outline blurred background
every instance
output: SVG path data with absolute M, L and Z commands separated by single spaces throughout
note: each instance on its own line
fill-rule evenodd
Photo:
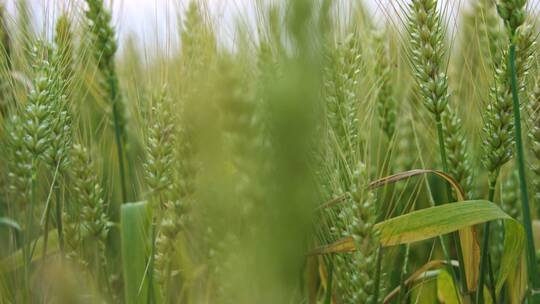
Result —
M 178 38 L 175 34 L 176 25 L 180 23 L 189 1 L 177 0 L 109 0 L 109 5 L 113 7 L 113 20 L 118 31 L 121 48 L 130 37 L 136 37 L 135 41 L 149 51 L 157 49 L 166 49 L 171 46 L 178 46 Z M 220 33 L 219 38 L 225 44 L 232 45 L 235 38 L 234 27 L 240 22 L 254 26 L 256 22 L 256 3 L 261 2 L 280 1 L 272 0 L 232 0 L 228 1 L 214 0 L 204 1 L 215 19 L 220 25 L 218 29 Z M 27 0 L 28 6 L 32 9 L 34 24 L 38 29 L 55 19 L 62 10 L 80 6 L 76 4 L 81 0 Z M 384 17 L 394 16 L 399 13 L 399 8 L 406 6 L 407 0 L 363 0 L 376 22 L 381 23 Z M 453 13 L 446 15 L 451 24 L 456 22 L 456 12 L 468 6 L 468 0 L 442 0 L 440 5 L 445 7 L 445 11 Z M 20 0 L 3 0 L 10 11 L 16 11 L 16 3 Z M 539 0 L 528 1 L 531 10 L 538 11 Z

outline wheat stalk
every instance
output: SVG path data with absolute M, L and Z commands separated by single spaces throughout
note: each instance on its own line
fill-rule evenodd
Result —
M 441 17 L 437 9 L 438 0 L 418 0 L 410 2 L 407 20 L 410 48 L 410 60 L 412 65 L 414 77 L 417 83 L 420 95 L 426 108 L 433 116 L 436 124 L 440 158 L 444 172 L 449 172 L 448 161 L 442 115 L 448 106 L 449 95 L 448 90 L 448 78 L 445 67 L 445 56 L 444 33 Z M 463 264 L 461 245 L 455 232 L 451 237 L 461 266 Z M 440 243 L 448 261 L 450 258 L 443 242 Z M 463 292 L 467 292 L 467 285 L 465 280 L 461 280 Z M 454 282 L 457 282 L 457 277 L 452 267 L 450 269 Z M 447 197 L 451 197 L 451 191 L 448 185 L 446 189 Z M 461 278 L 465 277 L 464 269 L 460 266 Z
M 514 137 L 510 140 L 515 140 L 516 156 L 516 160 L 519 176 L 523 221 L 527 238 L 527 246 L 526 251 L 527 255 L 528 275 L 529 287 L 532 291 L 531 300 L 538 301 L 538 295 L 537 291 L 540 287 L 540 279 L 538 275 L 532 232 L 530 210 L 526 180 L 525 175 L 525 163 L 522 138 L 519 95 L 519 91 L 522 86 L 522 82 L 518 82 L 518 76 L 523 77 L 524 66 L 527 61 L 519 60 L 520 56 L 528 59 L 528 54 L 527 49 L 530 45 L 530 39 L 521 39 L 517 29 L 523 29 L 522 25 L 525 21 L 525 8 L 526 0 L 502 0 L 498 2 L 497 9 L 499 14 L 505 25 L 509 40 L 509 46 L 507 72 L 504 76 L 512 98 L 511 106 L 513 111 Z M 483 270 L 486 269 L 489 232 L 489 227 L 486 223 L 486 228 L 483 244 L 483 252 L 481 260 L 481 275 L 479 280 L 480 286 L 483 286 Z M 483 292 L 477 292 L 477 300 L 483 301 Z M 496 176 L 491 181 L 490 188 L 493 188 L 496 181 Z M 516 48 L 520 49 L 519 55 L 516 59 Z M 490 190 L 491 197 L 494 190 Z M 527 32 L 527 26 L 523 30 Z
M 122 198 L 123 203 L 129 201 L 126 176 L 126 170 L 124 145 L 127 140 L 126 121 L 126 111 L 121 97 L 118 77 L 116 71 L 114 58 L 117 50 L 117 46 L 114 28 L 112 27 L 111 16 L 104 6 L 103 0 L 87 0 L 88 9 L 86 11 L 86 15 L 88 22 L 88 29 L 93 56 L 103 77 L 103 81 L 102 86 L 112 107 L 112 111 L 119 169 Z

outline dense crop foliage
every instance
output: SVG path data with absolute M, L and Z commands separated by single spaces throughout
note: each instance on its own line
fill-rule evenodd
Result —
M 306 0 L 252 1 L 252 10 L 240 13 L 234 25 L 216 16 L 211 1 L 184 1 L 178 8 L 177 45 L 167 40 L 167 49 L 147 51 L 135 38 L 120 42 L 107 0 L 74 0 L 42 27 L 35 26 L 30 2 L 20 0 L 13 12 L 0 5 L 0 303 L 371 303 L 540 303 L 539 247 L 540 229 L 540 82 L 537 15 L 527 0 L 472 0 L 466 6 L 443 0 L 378 1 L 381 14 L 375 16 L 361 1 Z

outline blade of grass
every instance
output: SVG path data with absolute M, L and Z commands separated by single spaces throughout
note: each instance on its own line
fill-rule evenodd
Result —
M 22 231 L 22 230 L 19 224 L 14 220 L 10 218 L 6 217 L 0 217 L 0 226 L 5 226 L 14 230 L 18 232 Z
M 139 202 L 137 203 L 130 203 L 122 205 L 121 210 L 121 239 L 122 259 L 125 297 L 126 303 L 145 303 L 148 297 L 149 285 L 148 275 L 153 275 L 147 273 L 146 266 L 149 260 L 151 246 L 150 242 L 151 238 L 151 224 L 152 214 L 150 206 L 147 202 Z

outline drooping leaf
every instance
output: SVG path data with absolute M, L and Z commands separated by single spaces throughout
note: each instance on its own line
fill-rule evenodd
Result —
M 444 267 L 448 265 L 447 261 L 441 260 L 432 260 L 422 266 L 418 269 L 405 280 L 404 285 L 407 287 L 409 287 L 419 280 L 422 280 L 422 276 L 427 272 L 433 269 Z M 390 303 L 399 293 L 401 288 L 402 287 L 398 286 L 393 290 L 384 298 L 383 303 L 384 304 Z M 452 266 L 460 266 L 456 261 L 452 261 Z
M 476 290 L 479 273 L 480 253 L 480 247 L 475 226 L 470 226 L 459 230 L 459 239 L 461 247 L 464 266 L 465 270 L 467 287 L 471 291 Z M 428 169 L 417 169 L 413 170 L 402 172 L 379 179 L 369 184 L 369 189 L 374 189 L 379 187 L 415 176 L 427 174 L 432 174 L 446 181 L 453 189 L 458 202 L 464 201 L 466 199 L 465 194 L 461 186 L 453 177 L 441 171 Z
M 527 270 L 526 257 L 524 252 L 522 258 L 517 262 L 517 266 L 509 271 L 507 281 L 507 299 L 502 299 L 507 301 L 511 304 L 519 304 L 524 302 L 525 295 L 527 290 Z M 529 299 L 529 303 L 537 303 L 533 299 Z M 504 294 L 500 293 L 500 297 Z
M 456 204 L 447 204 L 412 212 L 383 222 L 376 225 L 381 234 L 381 242 L 387 246 L 414 242 L 423 240 L 458 230 L 464 227 L 474 225 L 493 220 L 501 219 L 504 220 L 505 235 L 503 255 L 501 261 L 501 265 L 497 282 L 497 290 L 499 291 L 510 274 L 517 269 L 524 246 L 524 233 L 521 224 L 516 221 L 506 214 L 496 205 L 490 202 L 489 201 L 467 201 Z M 459 237 L 463 238 L 462 233 Z
M 496 205 L 490 202 L 482 200 L 467 201 L 456 203 L 451 203 L 415 211 L 378 223 L 374 228 L 380 232 L 380 240 L 383 245 L 388 246 L 411 243 L 424 240 L 456 231 L 460 229 L 496 219 L 507 219 L 511 218 Z
M 515 303 L 522 303 L 518 300 L 522 299 L 525 291 L 527 281 L 526 272 L 526 264 L 523 249 L 525 245 L 525 234 L 523 228 L 520 223 L 514 220 L 505 221 L 505 231 L 504 248 L 496 284 L 496 290 L 498 295 L 507 279 L 512 286 L 509 288 L 510 294 L 517 302 Z
M 462 188 L 457 181 L 447 174 L 441 171 L 428 169 L 415 169 L 411 170 L 402 172 L 381 178 L 377 180 L 370 182 L 367 188 L 371 190 L 379 188 L 383 186 L 387 185 L 411 178 L 416 176 L 428 174 L 433 174 L 443 179 L 450 184 L 452 188 L 456 191 L 458 201 L 462 201 L 465 200 L 465 194 Z M 318 207 L 317 209 L 319 210 L 332 207 L 341 203 L 345 201 L 346 195 L 342 195 L 334 198 Z
M 356 250 L 356 245 L 352 237 L 348 237 L 341 239 L 329 245 L 320 247 L 310 253 L 310 255 L 316 255 L 334 253 L 352 252 Z
M 21 231 L 22 230 L 19 224 L 14 220 L 10 218 L 4 217 L 0 217 L 0 226 L 4 226 L 8 227 L 17 231 Z
M 513 219 L 492 202 L 482 200 L 451 203 L 415 211 L 378 223 L 375 227 L 379 234 L 381 244 L 385 246 L 391 246 L 416 242 L 457 231 L 462 231 L 466 228 L 474 225 L 494 220 L 504 220 L 505 235 L 503 255 L 501 259 L 501 266 L 497 280 L 497 290 L 499 290 L 512 272 L 516 270 L 523 251 L 524 241 L 524 233 L 520 223 Z M 346 238 L 315 251 L 320 254 L 325 254 L 339 252 L 349 252 L 354 244 L 351 239 Z M 465 266 L 466 271 L 470 271 L 466 264 Z M 476 276 L 468 274 L 467 278 L 472 277 Z M 479 264 L 474 264 L 475 269 Z
M 416 176 L 428 174 L 433 174 L 444 179 L 456 192 L 457 198 L 459 202 L 465 200 L 465 194 L 462 188 L 459 184 L 454 178 L 447 174 L 441 171 L 429 169 L 415 169 L 403 172 L 402 172 L 379 179 L 370 183 L 369 185 L 369 189 L 375 189 L 385 185 L 393 183 L 410 178 Z

